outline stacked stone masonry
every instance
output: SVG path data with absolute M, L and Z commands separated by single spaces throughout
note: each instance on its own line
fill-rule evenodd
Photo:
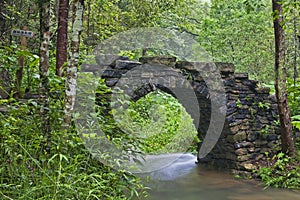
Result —
M 230 169 L 235 173 L 241 174 L 251 172 L 254 168 L 253 163 L 257 162 L 262 159 L 268 154 L 273 153 L 278 150 L 279 144 L 279 127 L 277 121 L 277 113 L 276 99 L 270 94 L 270 88 L 262 88 L 258 86 L 258 82 L 254 80 L 249 80 L 247 73 L 234 73 L 234 65 L 227 63 L 214 63 L 215 68 L 210 68 L 212 64 L 206 63 L 194 63 L 183 61 L 178 61 L 173 57 L 162 56 L 160 57 L 142 57 L 139 62 L 130 61 L 126 58 L 122 57 L 108 66 L 97 63 L 100 65 L 88 65 L 84 67 L 84 71 L 98 71 L 102 68 L 102 78 L 105 78 L 107 86 L 114 87 L 117 85 L 123 86 L 127 84 L 134 84 L 135 80 L 140 80 L 143 85 L 132 92 L 132 87 L 129 87 L 127 93 L 131 95 L 132 99 L 136 100 L 157 89 L 160 89 L 171 94 L 176 97 L 172 91 L 174 87 L 184 88 L 178 79 L 183 76 L 188 80 L 197 98 L 200 111 L 200 118 L 198 126 L 198 135 L 200 139 L 204 138 L 210 123 L 211 111 L 211 99 L 212 93 L 208 88 L 204 80 L 203 75 L 207 71 L 216 70 L 212 73 L 220 74 L 225 88 L 226 98 L 226 118 L 222 134 L 214 148 L 204 159 L 199 160 L 199 162 L 207 162 L 217 167 Z M 194 109 L 186 109 L 192 117 L 197 116 Z M 159 70 L 149 70 L 151 65 L 160 65 Z M 135 71 L 136 67 L 143 68 L 143 72 Z M 184 105 L 190 101 L 178 99 Z M 186 98 L 189 98 L 188 93 Z

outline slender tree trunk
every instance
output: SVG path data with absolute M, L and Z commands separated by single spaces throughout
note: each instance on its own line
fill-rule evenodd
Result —
M 274 20 L 274 24 L 275 46 L 275 88 L 278 105 L 279 116 L 281 128 L 282 151 L 287 154 L 291 155 L 295 155 L 295 150 L 292 133 L 292 128 L 289 108 L 288 103 L 286 88 L 286 76 L 285 55 L 286 49 L 285 44 L 284 31 L 282 27 L 283 20 L 282 13 L 282 5 L 278 3 L 278 0 L 272 0 L 272 6 L 274 15 L 275 13 Z
M 77 82 L 76 81 L 78 65 L 79 53 L 80 40 L 80 36 L 82 28 L 83 16 L 84 4 L 84 0 L 76 0 L 74 1 L 73 2 L 73 19 L 71 45 L 70 58 L 68 64 L 66 79 L 66 91 L 65 104 L 65 108 L 64 127 L 68 128 L 69 127 L 71 122 L 73 109 L 75 101 L 76 91 Z
M 50 140 L 51 132 L 49 106 L 49 89 L 50 91 L 49 84 L 48 74 L 49 62 L 49 53 L 50 33 L 49 29 L 50 15 L 50 0 L 39 0 L 40 16 L 40 44 L 41 42 L 40 51 L 40 63 L 39 67 L 40 75 L 40 85 L 39 89 L 41 109 L 40 108 L 41 122 L 41 131 L 46 139 L 46 144 L 42 144 L 42 148 L 48 152 L 50 151 Z
M 19 56 L 18 59 L 18 68 L 16 72 L 15 85 L 13 97 L 17 99 L 21 97 L 21 91 L 20 93 L 21 87 L 23 76 L 24 60 L 24 56 Z M 21 39 L 21 43 L 20 50 L 23 51 L 25 50 L 27 45 L 27 41 L 26 37 L 22 36 Z M 28 31 L 28 27 L 24 25 L 23 30 Z
M 67 52 L 68 32 L 68 20 L 69 4 L 69 0 L 60 0 L 59 3 L 59 8 L 58 23 L 58 27 L 56 53 L 56 75 L 58 76 L 62 76 L 63 74 L 63 68 L 62 70 L 63 65 L 67 60 Z

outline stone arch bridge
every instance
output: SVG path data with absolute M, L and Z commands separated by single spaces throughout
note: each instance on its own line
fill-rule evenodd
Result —
M 275 97 L 269 94 L 270 88 L 262 88 L 258 86 L 258 81 L 253 80 L 249 80 L 247 73 L 235 73 L 233 64 L 225 63 L 214 63 L 221 75 L 221 78 L 224 85 L 226 98 L 226 110 L 225 121 L 220 138 L 210 153 L 204 158 L 199 160 L 199 162 L 207 162 L 218 167 L 230 169 L 233 173 L 242 175 L 252 171 L 255 167 L 252 163 L 257 162 L 265 157 L 266 153 L 274 153 L 279 145 L 279 128 L 276 124 L 278 112 Z M 140 58 L 140 62 L 131 61 L 122 57 L 105 67 L 106 69 L 102 73 L 102 78 L 105 78 L 106 85 L 110 87 L 115 86 L 123 75 L 129 71 L 143 64 L 169 66 L 164 70 L 157 72 L 146 72 L 142 75 L 136 75 L 144 81 L 144 85 L 137 90 L 132 92 L 132 99 L 136 100 L 157 89 L 159 89 L 176 96 L 169 87 L 175 84 L 179 74 L 183 75 L 190 83 L 196 96 L 199 108 L 200 116 L 200 120 L 195 122 L 198 129 L 198 135 L 202 140 L 205 136 L 209 126 L 211 118 L 211 109 L 210 92 L 199 70 L 195 69 L 191 63 L 183 61 L 176 61 L 176 58 L 172 57 L 160 56 L 162 57 L 144 57 Z M 99 71 L 99 67 L 103 67 L 98 65 L 84 65 L 82 67 L 85 72 L 92 72 Z M 154 77 L 163 80 L 163 84 L 148 82 Z M 192 118 L 195 114 L 195 111 L 187 109 Z M 206 63 L 198 63 L 205 68 Z

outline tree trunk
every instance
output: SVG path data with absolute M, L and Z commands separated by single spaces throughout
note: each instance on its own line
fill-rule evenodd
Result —
M 18 68 L 16 72 L 15 84 L 13 97 L 17 99 L 21 97 L 21 87 L 23 76 L 24 60 L 24 56 L 19 56 L 18 59 Z M 26 37 L 22 36 L 21 39 L 21 43 L 20 50 L 23 51 L 25 50 L 27 45 L 27 41 Z M 23 30 L 28 31 L 28 27 L 24 25 Z
M 287 154 L 291 155 L 295 155 L 295 150 L 292 133 L 292 129 L 290 113 L 287 96 L 286 85 L 286 76 L 285 55 L 286 49 L 285 44 L 284 31 L 282 27 L 283 20 L 282 13 L 282 5 L 278 3 L 278 0 L 272 0 L 272 5 L 274 16 L 274 24 L 275 46 L 275 87 L 276 95 L 278 103 L 279 119 L 280 121 L 281 131 L 282 151 Z
M 56 52 L 56 75 L 58 76 L 62 76 L 63 74 L 63 68 L 62 70 L 63 65 L 67 60 L 67 52 L 68 32 L 68 20 L 69 4 L 69 0 L 60 0 L 59 2 L 59 6 L 58 25 L 57 39 Z
M 73 3 L 73 19 L 72 32 L 71 45 L 70 58 L 68 64 L 66 79 L 66 91 L 65 104 L 65 108 L 64 127 L 68 128 L 69 127 L 71 122 L 73 109 L 75 101 L 76 91 L 77 82 L 76 81 L 78 65 L 79 53 L 80 40 L 80 36 L 82 28 L 83 16 L 84 4 L 84 0 L 75 0 Z
M 48 152 L 50 151 L 50 140 L 51 132 L 49 106 L 49 89 L 50 91 L 49 84 L 48 74 L 49 62 L 49 53 L 50 33 L 49 29 L 50 15 L 50 0 L 39 0 L 40 16 L 40 44 L 41 42 L 40 51 L 40 63 L 39 67 L 40 75 L 40 85 L 39 89 L 41 109 L 40 108 L 41 122 L 41 131 L 46 139 L 46 144 L 42 144 L 42 148 Z

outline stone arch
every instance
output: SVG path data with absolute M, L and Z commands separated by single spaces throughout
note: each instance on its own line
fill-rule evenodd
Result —
M 205 158 L 199 160 L 199 162 L 207 162 L 221 168 L 231 169 L 235 173 L 243 175 L 252 171 L 254 167 L 253 162 L 258 161 L 264 157 L 266 152 L 273 153 L 279 145 L 279 129 L 275 122 L 278 113 L 275 98 L 269 95 L 270 88 L 259 88 L 257 80 L 249 80 L 247 73 L 234 73 L 234 68 L 233 64 L 227 63 L 215 63 L 216 67 L 220 71 L 226 94 L 226 117 L 224 126 L 220 137 L 213 149 Z M 105 66 L 106 69 L 102 72 L 102 77 L 108 87 L 113 87 L 118 84 L 121 77 L 129 71 L 143 64 L 155 65 L 159 64 L 168 66 L 173 69 L 173 72 L 169 70 L 157 74 L 149 73 L 144 76 L 145 84 L 135 93 L 131 91 L 132 99 L 136 100 L 160 87 L 166 92 L 177 98 L 175 94 L 167 90 L 168 87 L 163 84 L 146 82 L 154 77 L 169 77 L 169 84 L 172 84 L 172 79 L 176 79 L 176 73 L 180 73 L 186 77 L 190 82 L 197 99 L 200 115 L 199 121 L 195 124 L 198 129 L 198 135 L 201 139 L 205 138 L 210 123 L 211 113 L 211 95 L 204 80 L 200 75 L 201 73 L 193 68 L 193 63 L 182 61 L 176 61 L 176 58 L 163 56 L 164 57 L 142 57 L 139 62 L 131 61 L 123 57 L 118 59 L 109 66 Z M 99 71 L 99 66 L 88 65 L 83 67 L 85 72 L 90 71 Z M 193 110 L 186 110 L 193 117 L 195 114 Z M 196 63 L 199 65 L 206 67 L 206 63 Z M 186 98 L 190 98 L 187 94 Z

